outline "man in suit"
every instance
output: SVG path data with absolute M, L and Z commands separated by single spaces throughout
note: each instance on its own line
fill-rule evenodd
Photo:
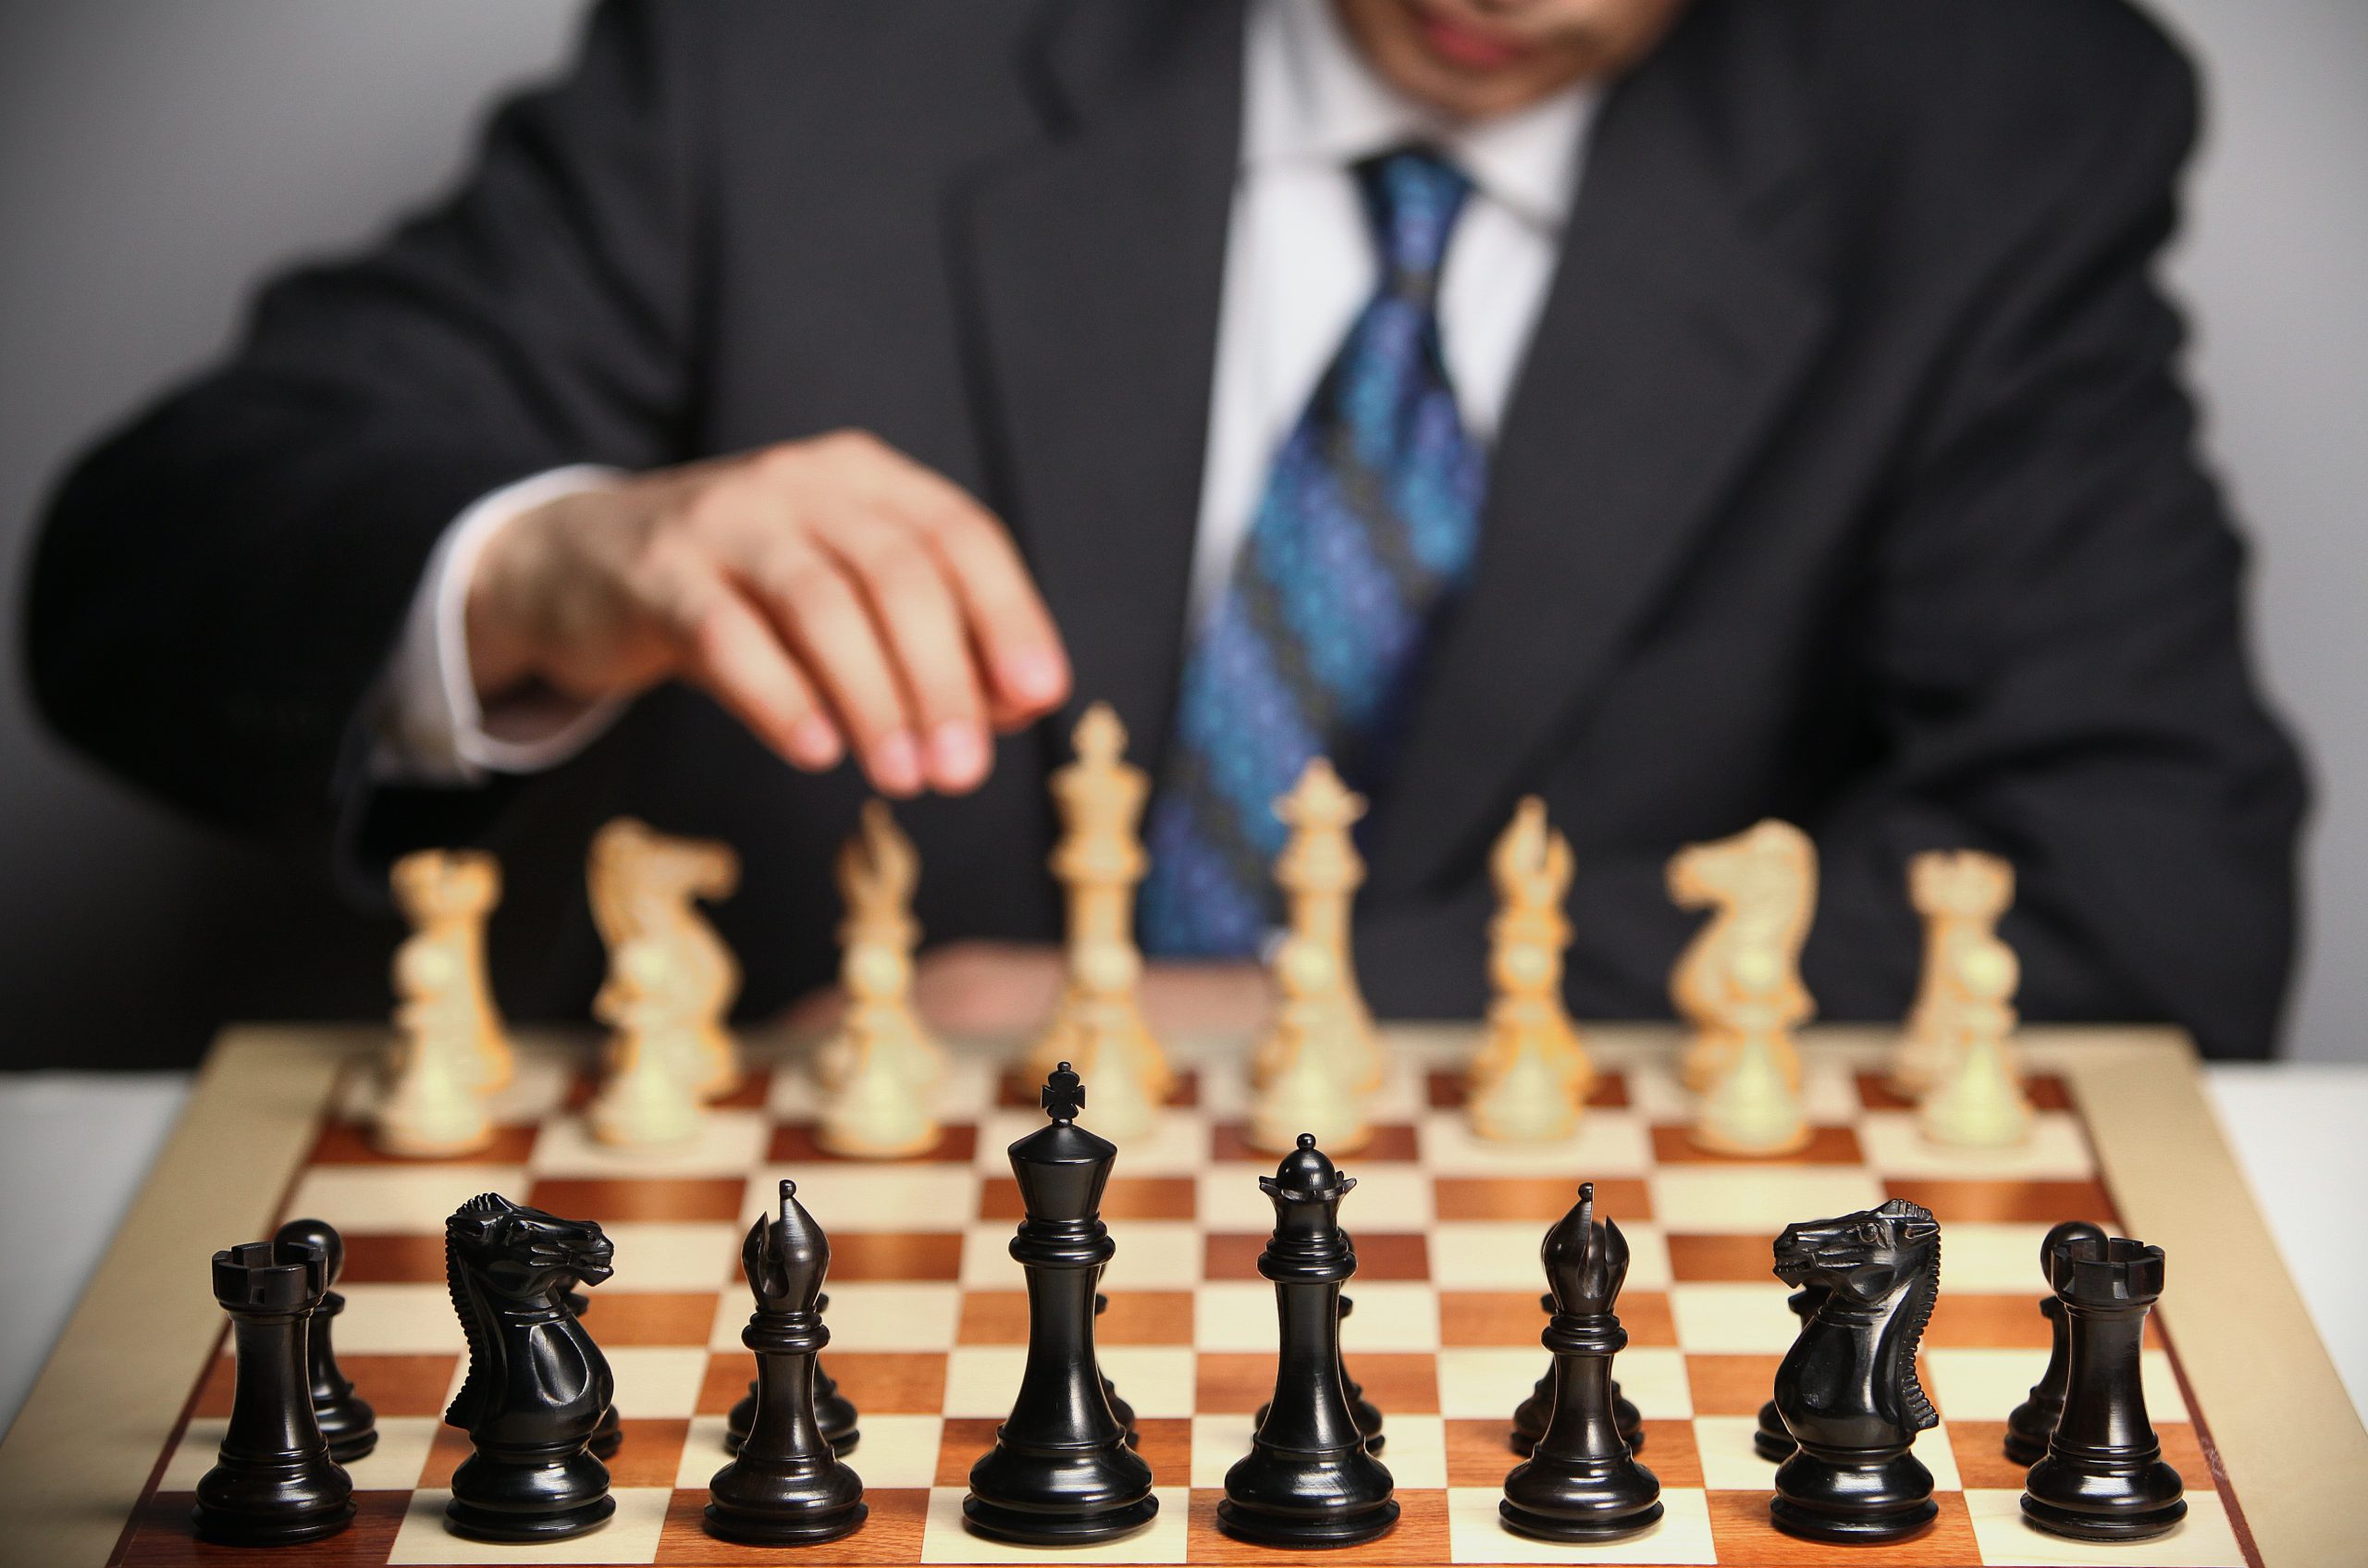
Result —
M 1887 6 L 1868 0 L 1284 0 L 682 7 L 619 0 L 601 8 L 573 77 L 505 110 L 464 189 L 367 256 L 276 284 L 237 355 L 86 458 L 55 504 L 31 604 L 34 682 L 56 725 L 128 774 L 220 819 L 375 863 L 411 843 L 489 836 L 526 886 L 564 887 L 588 827 L 619 809 L 740 845 L 750 874 L 723 915 L 761 1007 L 822 984 L 832 964 L 829 854 L 867 788 L 912 800 L 934 985 L 983 1022 L 1017 1020 L 1054 970 L 1046 776 L 1080 700 L 1113 701 L 1156 779 L 1142 925 L 1166 986 L 1238 1012 L 1254 998 L 1273 796 L 1319 749 L 1373 798 L 1357 957 L 1385 1013 L 1470 1015 L 1484 994 L 1485 847 L 1519 794 L 1538 791 L 1577 847 L 1570 998 L 1584 1015 L 1654 1014 L 1686 926 L 1660 885 L 1671 849 L 1781 814 L 1816 835 L 1823 895 L 1805 968 L 1829 1016 L 1896 1017 L 1918 962 L 1903 867 L 1917 848 L 1974 845 L 2012 858 L 2029 1016 L 2177 1020 L 2224 1054 L 2268 1051 L 2289 962 L 2300 770 L 2248 675 L 2238 610 L 2239 548 L 2195 458 L 2175 318 L 2151 280 L 2195 120 L 2189 71 L 2149 24 L 2106 0 Z M 510 969 L 527 1006 L 581 1005 L 598 956 L 574 911 Z

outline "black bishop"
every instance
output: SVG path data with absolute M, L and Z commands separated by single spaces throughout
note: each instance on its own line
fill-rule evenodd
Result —
M 820 1426 L 816 1409 L 816 1354 L 830 1340 L 817 1303 L 831 1255 L 827 1237 L 796 1196 L 796 1182 L 785 1179 L 779 1183 L 778 1213 L 754 1224 L 743 1246 L 743 1267 L 757 1304 L 741 1338 L 758 1361 L 756 1402 L 749 1429 L 734 1460 L 712 1477 L 703 1523 L 708 1533 L 724 1540 L 767 1546 L 808 1544 L 834 1539 L 855 1530 L 868 1515 L 861 1479 L 834 1452 Z
M 1548 1422 L 1530 1458 L 1507 1475 L 1498 1512 L 1508 1529 L 1549 1540 L 1583 1542 L 1615 1538 L 1645 1529 L 1664 1513 L 1658 1477 L 1636 1460 L 1618 1427 L 1610 1377 L 1611 1358 L 1629 1340 L 1613 1310 L 1628 1267 L 1629 1249 L 1615 1222 L 1595 1220 L 1593 1183 L 1580 1185 L 1577 1203 L 1545 1237 L 1540 1253 L 1556 1309 L 1540 1339 L 1554 1356 L 1552 1406 Z

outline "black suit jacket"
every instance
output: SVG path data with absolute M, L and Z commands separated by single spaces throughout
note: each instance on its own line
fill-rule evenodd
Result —
M 1385 1013 L 1472 1014 L 1484 999 L 1485 846 L 1521 792 L 1540 791 L 1577 847 L 1570 996 L 1583 1015 L 1652 1015 L 1690 921 L 1667 906 L 1659 868 L 1673 847 L 1781 814 L 1817 836 L 1824 895 L 1805 965 L 1828 1016 L 1896 1017 L 1918 963 L 1903 866 L 1915 849 L 1969 844 L 2012 857 L 2030 1017 L 2179 1020 L 2222 1053 L 2268 1049 L 2289 960 L 2299 769 L 2249 680 L 2238 622 L 2239 547 L 2193 451 L 2192 412 L 2173 374 L 2181 329 L 2150 278 L 2194 127 L 2194 85 L 2177 53 L 2128 8 L 2093 0 L 1703 0 L 1602 105 L 1553 288 L 1495 450 L 1476 582 L 1437 640 L 1400 765 L 1375 799 L 1358 942 L 1371 999 Z M 513 1006 L 580 1007 L 598 967 L 576 870 L 585 834 L 613 809 L 736 843 L 749 874 L 723 914 L 760 1008 L 827 978 L 833 961 L 829 856 L 862 793 L 854 776 L 796 776 L 691 695 L 655 693 L 586 758 L 547 778 L 461 794 L 368 791 L 357 780 L 361 710 L 438 533 L 475 495 L 542 467 L 586 459 L 637 468 L 860 426 L 976 490 L 1017 530 L 1070 646 L 1081 698 L 1112 699 L 1156 770 L 1176 683 L 1240 116 L 1241 17 L 1237 3 L 618 4 L 601 9 L 573 77 L 503 111 L 466 186 L 369 255 L 278 282 L 228 365 L 166 401 L 84 460 L 55 503 L 30 605 L 36 687 L 56 726 L 130 776 L 230 823 L 376 857 L 420 841 L 488 835 L 511 857 L 515 917 L 498 944 Z M 1005 743 L 984 791 L 902 811 L 927 857 L 920 912 L 932 938 L 1055 934 L 1044 774 L 1063 752 L 1068 716 Z

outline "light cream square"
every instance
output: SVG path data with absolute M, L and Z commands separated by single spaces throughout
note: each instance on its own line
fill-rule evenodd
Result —
M 1933 1397 L 1945 1418 L 1955 1421 L 2002 1422 L 2023 1401 L 2044 1370 L 2048 1352 L 2042 1349 L 1926 1348 L 1921 1355 L 1930 1373 Z M 2140 1378 L 2150 1417 L 2157 1422 L 2189 1419 L 2166 1352 L 2149 1349 L 2140 1352 Z
M 2035 1305 L 2048 1289 L 2039 1263 L 2041 1243 L 2050 1227 L 2039 1224 L 1955 1222 L 1943 1226 L 1941 1286 L 1944 1294 L 2008 1294 L 2030 1296 Z
M 692 1137 L 677 1144 L 623 1149 L 594 1141 L 581 1117 L 566 1115 L 545 1122 L 527 1164 L 536 1176 L 576 1178 L 696 1177 L 740 1177 L 763 1159 L 771 1130 L 766 1113 L 751 1109 L 709 1109 L 703 1113 L 700 1130 Z
M 1442 1414 L 1451 1418 L 1509 1420 L 1512 1411 L 1530 1395 L 1536 1381 L 1552 1359 L 1541 1350 L 1509 1347 L 1449 1347 L 1437 1352 L 1437 1372 Z M 1613 1369 L 1624 1393 L 1648 1419 L 1680 1419 L 1694 1414 L 1682 1352 L 1675 1349 L 1631 1348 L 1620 1353 Z
M 1190 1108 L 1162 1107 L 1156 1112 L 1150 1130 L 1128 1139 L 1113 1139 L 1120 1148 L 1113 1167 L 1113 1177 L 1188 1176 L 1202 1170 L 1207 1167 L 1208 1130 L 1196 1112 Z M 1089 1106 L 1079 1124 L 1092 1130 L 1090 1089 Z
M 1097 1345 L 1097 1356 L 1101 1368 L 1141 1418 L 1179 1418 L 1192 1414 L 1195 1408 L 1195 1352 L 1190 1347 L 1131 1345 Z M 1005 1390 L 1002 1414 L 1007 1413 L 1011 1395 L 1018 1388 L 1016 1377 Z
M 1271 1352 L 1276 1348 L 1278 1332 L 1275 1286 L 1262 1279 L 1254 1281 L 1216 1281 L 1197 1286 L 1194 1294 L 1194 1342 L 1198 1350 L 1215 1352 Z
M 1867 1112 L 1858 1128 L 1865 1162 L 1882 1176 L 1967 1179 L 2082 1179 L 2093 1174 L 2094 1165 L 2076 1117 L 2067 1112 L 2035 1112 L 2029 1137 L 2020 1145 L 1996 1150 L 1962 1150 L 1936 1144 L 1923 1137 L 1913 1111 Z
M 1704 1489 L 1666 1488 L 1661 1494 L 1663 1516 L 1643 1532 L 1610 1541 L 1583 1545 L 1538 1540 L 1506 1529 L 1498 1510 L 1503 1493 L 1495 1488 L 1453 1488 L 1448 1493 L 1450 1561 L 1459 1563 L 1513 1564 L 1708 1564 L 1718 1562 Z
M 831 1304 L 825 1320 L 832 1332 L 832 1348 L 850 1352 L 929 1352 L 942 1350 L 955 1343 L 960 1310 L 960 1288 L 951 1283 L 896 1281 L 832 1281 L 830 1287 Z M 729 1343 L 715 1348 L 734 1348 L 739 1342 L 734 1326 Z M 746 1322 L 747 1308 L 742 1305 L 739 1321 Z
M 960 1488 L 931 1488 L 919 1559 L 921 1563 L 1043 1563 L 1049 1560 L 1045 1549 L 1016 1546 L 975 1535 L 964 1528 L 961 1509 L 965 1492 Z M 1154 1488 L 1161 1507 L 1152 1522 L 1140 1531 L 1118 1539 L 1057 1549 L 1058 1562 L 1116 1563 L 1179 1563 L 1185 1562 L 1190 1503 L 1185 1488 Z
M 746 1227 L 731 1222 L 635 1221 L 602 1225 L 614 1248 L 616 1273 L 597 1289 L 596 1296 L 636 1292 L 684 1292 L 724 1289 L 725 1293 L 746 1297 L 745 1289 L 734 1289 Z
M 1800 1331 L 1800 1324 L 1786 1305 L 1789 1290 L 1771 1277 L 1766 1284 L 1735 1282 L 1677 1282 L 1668 1291 L 1680 1342 L 1686 1351 L 1699 1354 L 1782 1354 L 1790 1350 Z
M 2188 1490 L 2189 1513 L 2171 1532 L 2150 1540 L 2109 1543 L 2080 1542 L 2051 1535 L 2027 1523 L 2020 1511 L 2020 1491 L 2009 1489 L 1974 1489 L 1965 1495 L 1984 1568 L 2104 1568 L 2114 1564 L 2133 1568 L 2241 1568 L 2246 1561 L 2218 1495 L 2207 1488 Z
M 1565 1175 L 1572 1179 L 1643 1176 L 1652 1166 L 1648 1122 L 1631 1109 L 1588 1108 L 1582 1113 L 1573 1134 L 1565 1140 L 1537 1142 L 1498 1142 L 1477 1135 L 1463 1110 L 1426 1111 L 1421 1124 L 1423 1163 L 1431 1172 L 1462 1175 Z
M 902 1233 L 959 1230 L 977 1220 L 980 1182 L 968 1167 L 944 1163 L 819 1162 L 768 1165 L 749 1179 L 742 1205 L 749 1222 L 777 1211 L 779 1181 L 785 1177 L 798 1182 L 798 1198 L 828 1234 L 881 1232 Z
M 672 1491 L 665 1488 L 630 1488 L 612 1490 L 617 1510 L 608 1523 L 578 1537 L 527 1545 L 470 1541 L 446 1530 L 443 1514 L 450 1494 L 445 1488 L 415 1491 L 395 1537 L 387 1562 L 395 1568 L 410 1568 L 413 1565 L 465 1565 L 534 1563 L 574 1564 L 644 1564 L 655 1562 Z
M 1713 1491 L 1767 1490 L 1770 1487 L 1776 1464 L 1759 1455 L 1753 1445 L 1758 1424 L 1755 1416 L 1696 1414 L 1691 1424 L 1707 1488 Z M 1642 1456 L 1649 1467 L 1652 1456 L 1648 1451 Z
M 1191 1221 L 1110 1221 L 1107 1226 L 1117 1251 L 1104 1274 L 1104 1290 L 1191 1290 L 1202 1278 L 1202 1230 Z M 1024 1274 L 1006 1253 L 1002 1260 L 1008 1271 L 1001 1279 L 1007 1288 L 1024 1284 Z
M 1025 1369 L 1027 1348 L 1021 1345 L 956 1345 L 947 1354 L 943 1414 L 949 1418 L 1002 1419 L 1008 1415 Z M 1132 1400 L 1132 1393 L 1122 1387 L 1120 1390 Z
M 290 1198 L 289 1214 L 328 1216 L 344 1234 L 442 1234 L 449 1216 L 471 1197 L 491 1191 L 522 1202 L 528 1183 L 524 1168 L 517 1166 L 436 1163 L 414 1166 L 322 1166 L 306 1169 Z
M 1424 1352 L 1437 1349 L 1441 1340 L 1437 1295 L 1431 1284 L 1416 1281 L 1352 1280 L 1346 1293 L 1354 1303 L 1342 1327 L 1342 1342 L 1349 1354 L 1366 1350 L 1380 1352 Z M 1276 1312 L 1269 1285 L 1264 1315 L 1267 1322 L 1269 1348 L 1275 1343 Z
M 1191 1418 L 1190 1438 L 1190 1486 L 1195 1489 L 1221 1490 L 1227 1469 L 1250 1451 L 1255 1426 L 1251 1413 L 1233 1413 L 1219 1414 L 1196 1414 Z
M 1838 1216 L 1875 1207 L 1885 1200 L 1881 1182 L 1872 1172 L 1855 1167 L 1825 1166 L 1663 1165 L 1648 1179 L 1657 1223 L 1669 1234 L 1763 1232 L 1772 1237 L 1793 1222 Z
M 352 1283 L 339 1287 L 348 1305 L 337 1321 L 334 1342 L 341 1354 L 424 1354 L 453 1352 L 465 1349 L 465 1338 L 446 1286 L 441 1283 Z
M 1466 1290 L 1541 1290 L 1547 1286 L 1538 1251 L 1547 1227 L 1529 1221 L 1440 1221 L 1432 1226 L 1429 1242 L 1430 1278 L 1439 1287 Z M 1671 1285 L 1671 1266 L 1664 1228 L 1658 1221 L 1631 1223 L 1614 1215 L 1631 1253 L 1624 1289 L 1660 1291 Z
M 1390 1472 L 1396 1487 L 1409 1489 L 1437 1489 L 1447 1487 L 1444 1415 L 1386 1414 L 1379 1457 Z
M 614 1401 L 621 1416 L 636 1418 L 685 1419 L 694 1415 L 709 1354 L 703 1348 L 684 1346 L 623 1346 L 604 1351 L 615 1380 Z

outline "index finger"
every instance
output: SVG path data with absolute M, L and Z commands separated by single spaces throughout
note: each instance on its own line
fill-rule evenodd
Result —
M 898 453 L 890 489 L 882 499 L 906 519 L 938 559 L 960 600 L 1000 715 L 1023 722 L 1051 710 L 1068 696 L 1072 673 L 1059 633 L 1007 529 L 990 511 L 951 481 Z

